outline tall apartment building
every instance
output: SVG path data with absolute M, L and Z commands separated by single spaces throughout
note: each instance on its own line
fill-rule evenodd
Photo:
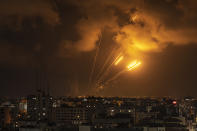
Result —
M 88 123 L 89 122 L 88 117 L 88 112 L 85 108 L 79 107 L 58 107 L 56 108 L 52 108 L 50 115 L 50 119 L 51 121 L 55 121 L 55 122 L 64 124 L 69 125 L 67 124 L 74 125 L 80 125 L 86 123 Z
M 48 120 L 49 114 L 49 112 L 52 107 L 53 102 L 53 98 L 48 94 L 44 94 L 46 93 L 40 90 L 39 89 L 37 95 L 31 95 L 27 97 L 27 111 L 28 119 L 31 120 L 40 121 L 44 120 Z

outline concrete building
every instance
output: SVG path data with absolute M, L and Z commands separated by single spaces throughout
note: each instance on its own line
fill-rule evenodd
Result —
M 88 123 L 88 113 L 86 109 L 81 107 L 58 107 L 56 108 L 52 108 L 50 115 L 50 119 L 51 121 L 55 121 L 57 123 L 68 124 L 75 125 L 79 125 L 83 124 Z
M 9 102 L 5 102 L 1 104 L 0 107 L 0 128 L 15 128 L 15 122 L 16 116 L 15 118 L 17 110 L 15 105 L 14 105 Z
M 31 95 L 27 97 L 27 115 L 28 115 L 27 117 L 29 120 L 33 120 L 38 121 L 47 120 L 49 118 L 49 114 L 51 107 L 52 109 L 53 102 L 53 98 L 48 94 L 44 94 L 46 93 L 40 90 L 38 90 L 38 94 L 36 95 Z

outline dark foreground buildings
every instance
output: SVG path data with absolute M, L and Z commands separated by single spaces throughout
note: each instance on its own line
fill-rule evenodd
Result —
M 136 98 L 114 97 L 79 97 L 75 98 L 69 97 L 58 97 L 54 98 L 44 92 L 39 90 L 36 95 L 30 95 L 24 98 L 19 98 L 15 100 L 1 99 L 0 108 L 0 130 L 27 131 L 188 131 L 196 131 L 197 113 L 197 101 L 193 98 L 185 98 L 181 99 L 169 98 Z

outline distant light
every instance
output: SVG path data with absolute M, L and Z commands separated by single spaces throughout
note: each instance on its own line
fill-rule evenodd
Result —
M 85 99 L 84 97 L 83 101 L 87 101 L 86 97 Z
M 177 103 L 177 101 L 173 101 L 172 104 L 176 105 Z

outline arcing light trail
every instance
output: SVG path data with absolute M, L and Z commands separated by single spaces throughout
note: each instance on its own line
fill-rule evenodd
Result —
M 121 56 L 121 53 L 119 53 L 119 52 L 121 52 L 118 48 L 117 51 L 113 52 L 113 54 L 112 54 L 113 58 L 112 58 L 112 62 L 111 63 L 109 63 L 109 65 L 106 67 L 105 71 L 102 73 L 102 75 L 99 77 L 97 82 L 100 83 L 104 79 L 104 77 L 106 77 L 106 75 L 108 75 L 110 71 L 110 69 L 112 68 L 116 61 L 117 61 L 117 59 Z M 118 56 L 117 57 L 115 57 L 117 53 L 118 53 Z M 117 52 L 118 51 L 118 52 Z
M 93 89 L 97 89 L 95 90 L 98 94 L 98 91 L 103 90 L 107 84 L 108 85 L 111 82 L 119 77 L 119 76 L 127 71 L 129 71 L 133 70 L 138 67 L 141 63 L 140 61 L 136 60 L 133 61 L 129 63 L 126 67 L 122 67 L 127 61 L 128 57 L 124 50 L 121 48 L 116 46 L 114 47 L 113 48 L 107 57 L 105 57 L 105 59 L 99 71 L 96 75 L 95 73 L 96 73 L 95 69 L 97 65 L 98 62 L 97 57 L 99 56 L 101 45 L 101 41 L 102 35 L 101 33 L 99 39 L 98 44 L 96 50 L 95 56 L 94 56 L 92 68 L 91 68 L 89 80 L 88 87 L 90 87 Z M 115 74 L 114 74 L 113 70 L 119 70 L 119 72 Z M 114 76 L 111 76 L 112 75 Z
M 120 56 L 114 64 L 116 66 L 122 61 L 124 57 L 122 56 Z
M 114 54 L 116 50 L 116 48 L 114 47 L 109 55 L 106 59 L 98 74 L 96 77 L 96 79 L 100 80 L 100 79 L 103 74 L 105 70 L 106 73 L 106 70 L 104 69 L 108 68 L 108 64 L 110 63 L 111 59 L 114 59 Z
M 127 66 L 128 70 L 129 71 L 139 66 L 141 63 L 140 61 L 135 61 L 137 60 L 133 61 Z
M 116 74 L 111 78 L 104 83 L 107 84 L 112 81 L 119 77 L 119 76 L 127 71 L 129 71 L 133 70 L 142 64 L 140 63 L 142 62 L 135 60 L 131 62 L 127 67 Z
M 88 87 L 91 86 L 92 82 L 92 79 L 94 72 L 97 60 L 97 57 L 99 53 L 101 42 L 102 37 L 102 33 L 100 33 L 100 36 L 98 46 L 96 49 L 96 52 L 94 58 L 92 69 L 90 73 L 89 81 L 88 86 Z

